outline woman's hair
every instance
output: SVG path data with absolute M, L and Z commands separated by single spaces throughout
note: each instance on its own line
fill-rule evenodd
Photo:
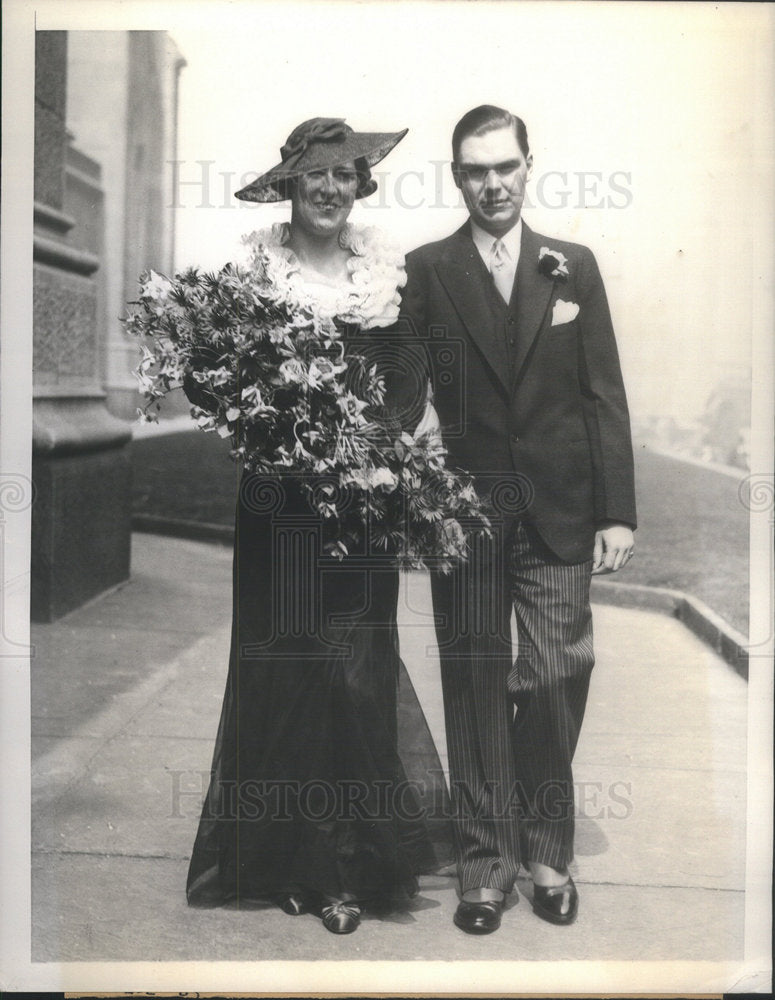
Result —
M 521 150 L 526 158 L 529 154 L 529 147 L 526 127 L 523 120 L 504 109 L 490 105 L 482 105 L 466 113 L 455 126 L 452 137 L 452 156 L 453 162 L 458 162 L 459 152 L 463 141 L 470 136 L 480 136 L 486 133 L 500 128 L 509 127 L 513 129 Z
M 355 160 L 355 166 L 358 178 L 358 184 L 356 192 L 356 198 L 364 197 L 374 192 L 377 186 L 376 181 L 373 180 L 370 168 L 365 158 L 359 158 Z

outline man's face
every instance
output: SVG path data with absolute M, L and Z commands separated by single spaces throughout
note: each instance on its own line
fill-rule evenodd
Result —
M 311 171 L 299 177 L 293 187 L 291 196 L 292 212 L 292 224 L 302 229 L 310 235 L 320 237 L 328 236 L 340 230 L 346 221 L 353 206 L 358 184 L 358 179 L 354 162 L 332 168 Z
M 501 237 L 519 221 L 527 181 L 532 171 L 532 155 L 524 157 L 513 129 L 509 127 L 503 127 L 478 136 L 468 136 L 461 142 L 457 162 L 452 165 L 455 182 L 461 190 L 472 220 L 494 237 Z

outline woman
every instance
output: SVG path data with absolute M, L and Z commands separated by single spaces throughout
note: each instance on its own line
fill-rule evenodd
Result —
M 389 558 L 378 559 L 363 549 L 340 561 L 324 553 L 325 530 L 298 478 L 273 479 L 245 473 L 241 483 L 236 522 L 233 623 L 229 671 L 208 792 L 189 869 L 187 895 L 191 905 L 216 905 L 229 899 L 272 898 L 288 914 L 318 911 L 327 930 L 341 935 L 356 930 L 366 901 L 416 893 L 418 874 L 437 867 L 420 806 L 398 758 L 396 706 L 400 664 L 396 620 L 398 574 Z M 406 134 L 354 133 L 341 119 L 313 119 L 295 128 L 282 150 L 282 162 L 236 194 L 241 199 L 262 202 L 291 200 L 291 221 L 250 236 L 256 265 L 309 308 L 336 320 L 346 342 L 355 338 L 358 353 L 368 353 L 363 332 L 386 327 L 397 318 L 400 287 L 404 284 L 403 260 L 375 230 L 353 227 L 346 223 L 355 200 L 376 190 L 370 171 Z M 405 377 L 387 392 L 386 407 L 396 419 L 413 408 Z M 189 397 L 196 403 L 195 386 L 188 385 Z

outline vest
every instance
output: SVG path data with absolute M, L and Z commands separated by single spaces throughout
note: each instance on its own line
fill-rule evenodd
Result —
M 516 300 L 515 287 L 512 291 L 511 302 L 507 305 L 495 286 L 490 272 L 477 252 L 476 257 L 478 258 L 484 280 L 489 293 L 488 298 L 491 309 L 491 322 L 505 346 L 509 367 L 509 376 L 513 376 L 516 357 L 517 331 L 516 322 Z M 516 287 L 516 276 L 514 284 Z

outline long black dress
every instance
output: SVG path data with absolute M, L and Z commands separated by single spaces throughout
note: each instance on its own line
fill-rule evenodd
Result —
M 412 893 L 415 875 L 434 870 L 438 864 L 425 821 L 429 804 L 438 801 L 438 769 L 426 766 L 425 777 L 409 781 L 397 750 L 397 692 L 401 667 L 396 620 L 398 573 L 391 565 L 355 558 L 341 562 L 320 553 L 322 534 L 297 480 L 276 481 L 245 473 L 242 480 L 237 511 L 234 569 L 234 613 L 229 670 L 208 791 L 189 869 L 186 895 L 192 905 L 216 905 L 230 899 L 254 899 L 300 888 L 359 900 Z M 414 748 L 429 742 L 424 732 Z
M 331 897 L 361 900 L 413 894 L 417 874 L 435 870 L 443 859 L 435 852 L 428 833 L 427 814 L 444 799 L 443 779 L 433 745 L 399 656 L 396 616 L 399 575 L 389 559 L 351 555 L 341 562 L 323 552 L 324 530 L 297 478 L 280 480 L 244 473 L 239 490 L 233 570 L 233 620 L 229 668 L 211 775 L 188 873 L 187 898 L 191 905 L 217 905 L 231 899 L 255 899 L 295 890 L 311 890 Z M 397 693 L 400 681 L 405 734 L 411 738 L 411 782 L 398 753 Z

